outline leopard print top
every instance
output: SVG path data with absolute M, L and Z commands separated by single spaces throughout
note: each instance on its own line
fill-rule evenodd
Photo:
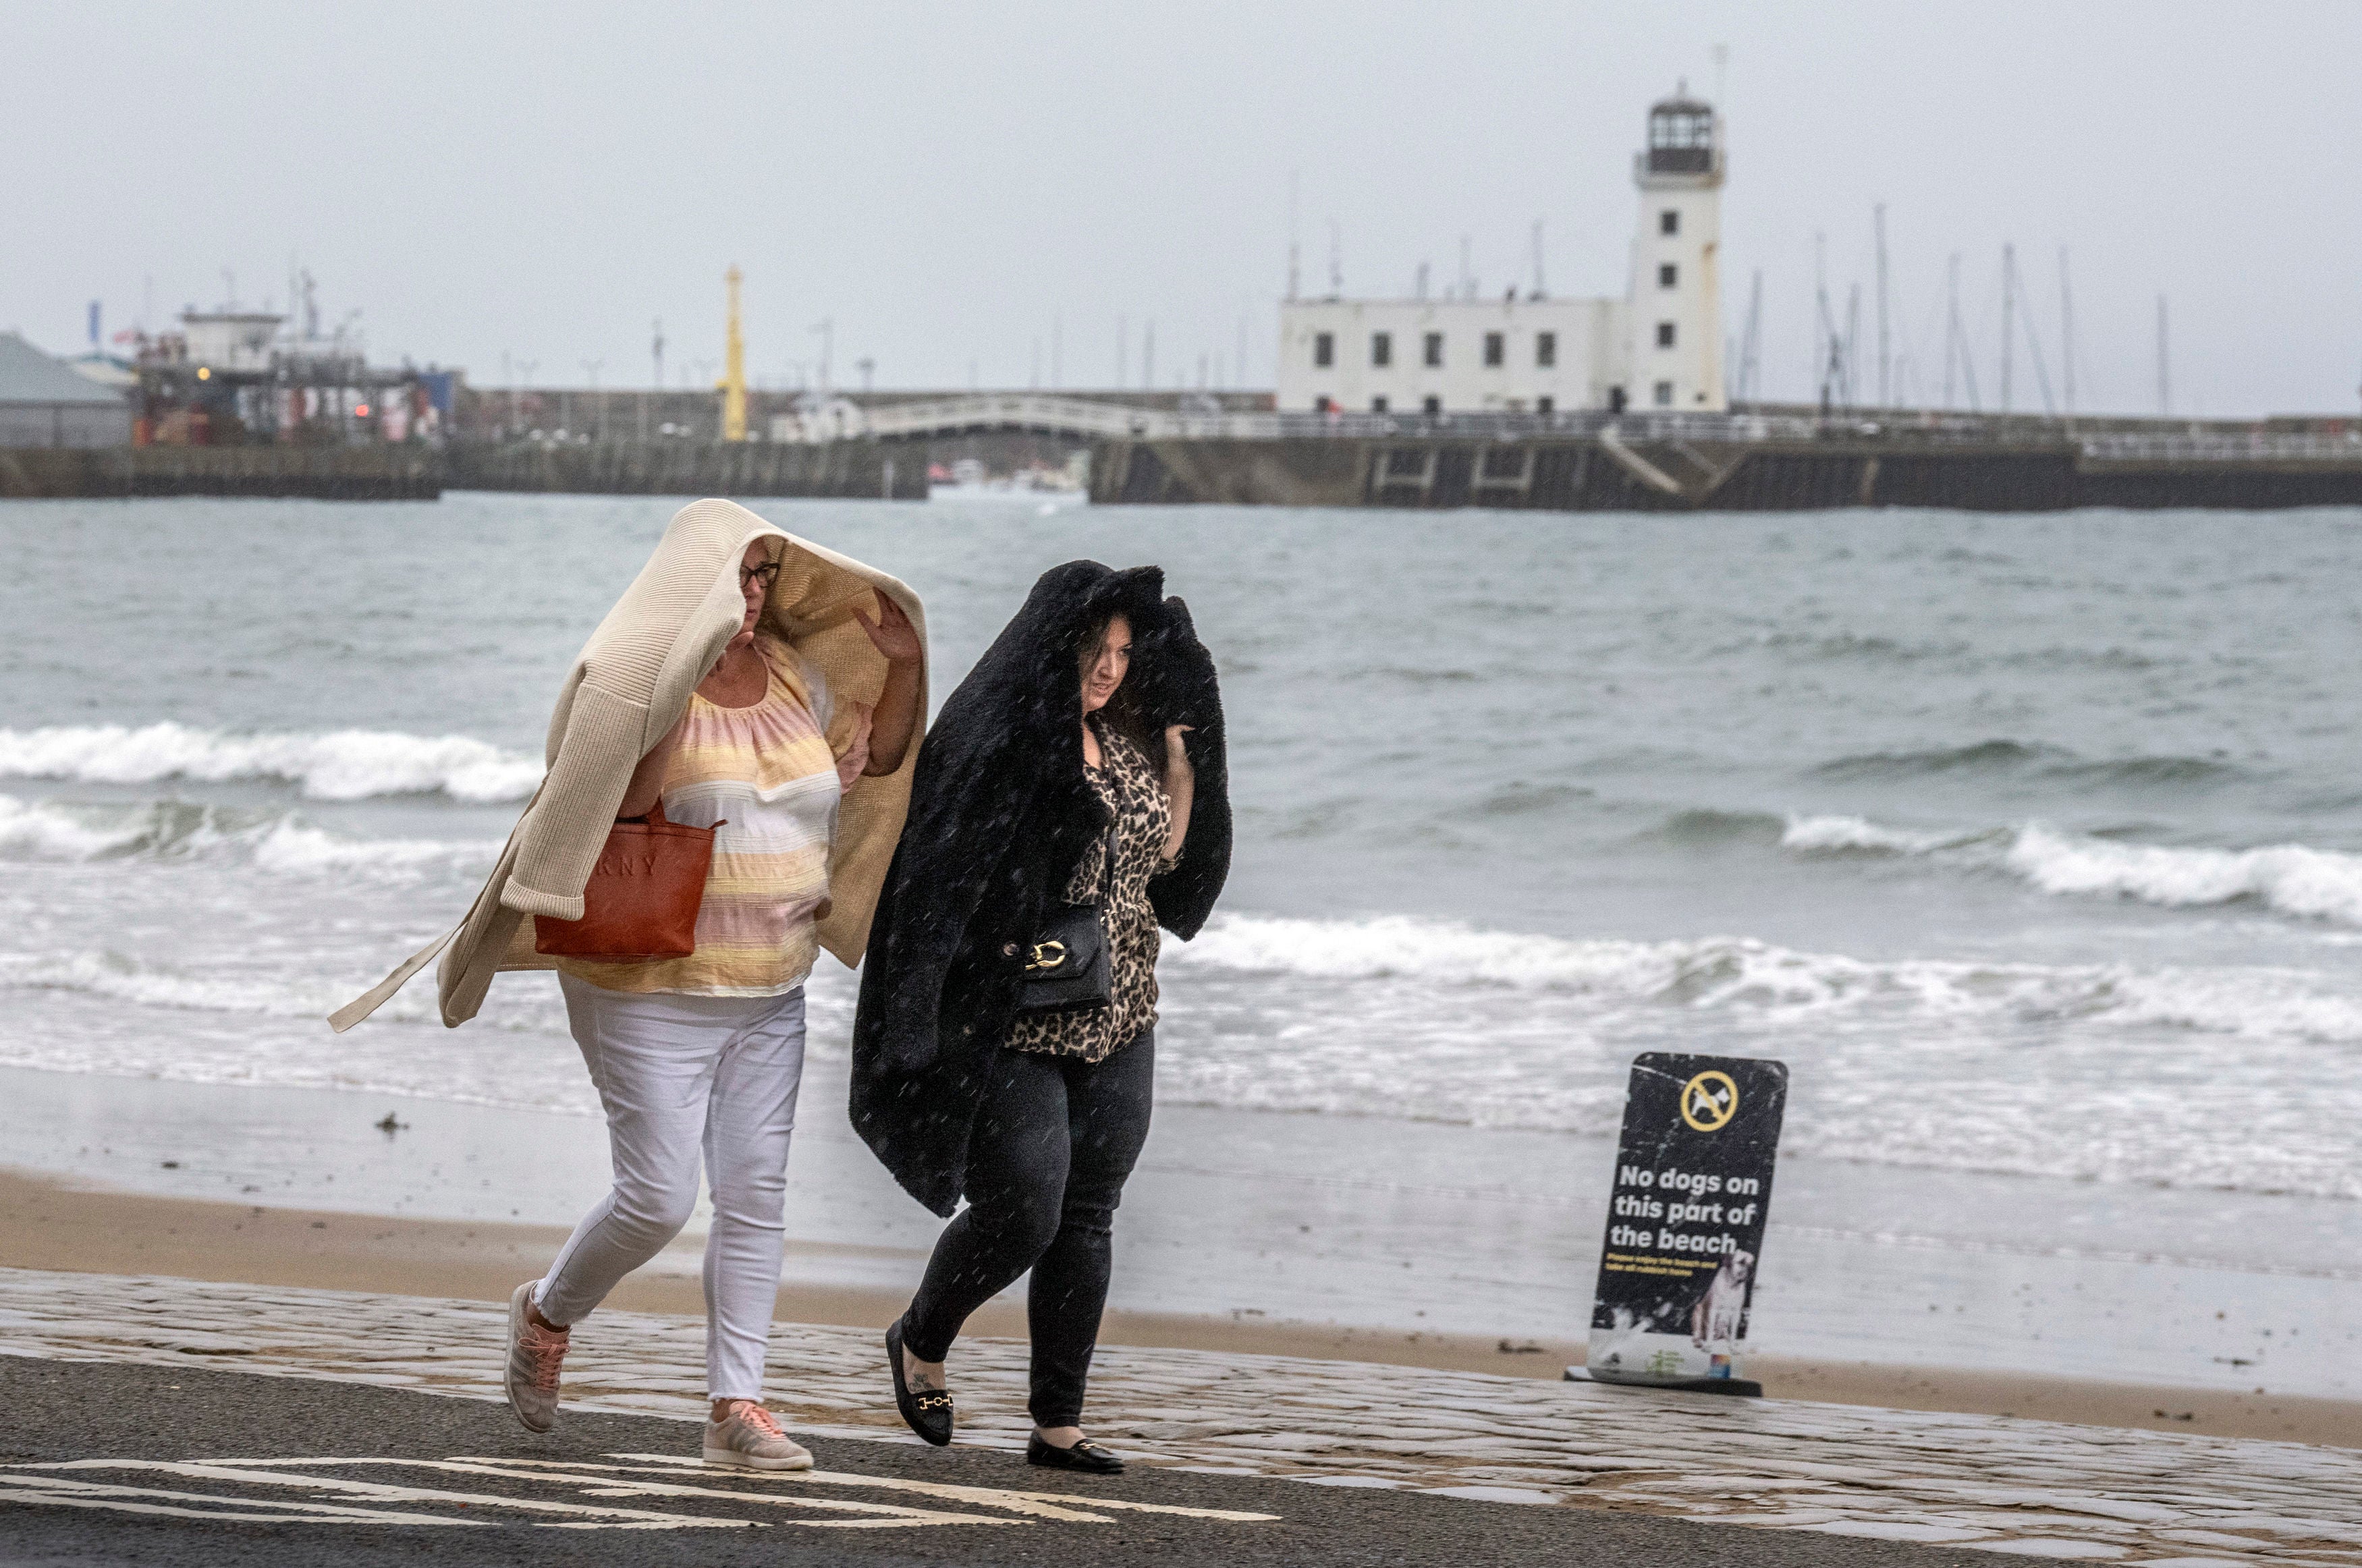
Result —
M 1161 859 L 1172 819 L 1162 777 L 1142 752 L 1111 727 L 1093 723 L 1106 767 L 1086 769 L 1086 778 L 1117 823 L 1114 889 L 1105 906 L 1111 973 L 1109 1006 L 1060 1013 L 1019 1015 L 1004 1043 L 1010 1048 L 1100 1062 L 1138 1039 L 1156 1023 L 1159 926 L 1148 896 L 1148 883 L 1171 867 Z M 1075 872 L 1065 895 L 1069 903 L 1087 902 L 1098 895 L 1106 857 L 1103 839 L 1096 839 Z

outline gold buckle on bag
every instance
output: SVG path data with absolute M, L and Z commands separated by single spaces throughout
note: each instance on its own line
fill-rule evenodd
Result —
M 1052 940 L 1033 944 L 1030 960 L 1024 967 L 1026 973 L 1052 970 L 1064 966 L 1069 953 L 1063 943 Z

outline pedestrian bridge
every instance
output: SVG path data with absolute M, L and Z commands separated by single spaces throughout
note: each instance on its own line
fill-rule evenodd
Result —
M 1078 438 L 1167 438 L 1210 432 L 1226 422 L 1220 414 L 1188 414 L 1095 401 L 1031 393 L 991 393 L 863 406 L 843 397 L 806 407 L 775 421 L 775 439 L 819 443 L 850 439 L 906 439 L 998 431 L 1021 431 Z

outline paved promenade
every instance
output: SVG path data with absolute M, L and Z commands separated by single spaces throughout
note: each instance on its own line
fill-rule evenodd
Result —
M 1195 1472 L 1639 1515 L 2063 1558 L 2152 1564 L 2362 1565 L 2362 1452 L 1798 1402 L 1654 1394 L 1405 1367 L 1113 1347 L 1100 1353 L 1093 1386 L 1093 1432 L 1138 1461 Z M 474 1302 L 0 1268 L 0 1354 L 344 1380 L 481 1399 L 496 1398 L 502 1309 Z M 579 1329 L 568 1368 L 568 1408 L 692 1419 L 701 1412 L 702 1323 L 694 1318 L 602 1312 Z M 773 1406 L 793 1428 L 824 1437 L 910 1441 L 892 1415 L 881 1346 L 861 1331 L 780 1324 L 770 1357 Z M 959 1346 L 951 1367 L 966 1444 L 1007 1451 L 1022 1446 L 1022 1345 L 974 1340 Z

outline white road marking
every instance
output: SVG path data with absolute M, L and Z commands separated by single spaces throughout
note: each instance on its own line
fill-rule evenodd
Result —
M 13 1489 L 0 1493 L 0 1501 L 94 1508 L 111 1511 L 250 1523 L 391 1523 L 481 1528 L 491 1521 L 360 1508 L 332 1504 L 265 1502 L 232 1496 L 85 1482 L 65 1477 L 0 1474 L 0 1485 Z M 176 1506 L 184 1502 L 217 1505 L 207 1508 Z
M 624 1473 L 675 1474 L 676 1471 L 607 1465 L 458 1456 L 442 1460 L 366 1457 L 225 1461 L 221 1463 L 256 1468 L 375 1465 L 408 1467 L 510 1479 L 564 1483 L 584 1496 L 703 1497 L 868 1516 L 857 1518 L 797 1519 L 785 1522 L 823 1528 L 893 1528 L 949 1524 L 1010 1525 L 1024 1520 L 824 1497 L 793 1497 L 727 1488 L 655 1481 L 616 1481 L 609 1476 Z M 702 1470 L 692 1473 L 739 1479 L 768 1478 L 770 1474 L 734 1469 L 726 1472 Z M 1098 1524 L 1111 1521 L 1076 1513 L 1068 1517 Z
M 1034 1513 L 1045 1518 L 1060 1518 L 1076 1509 L 1102 1509 L 1158 1514 L 1233 1522 L 1279 1522 L 1281 1515 L 1206 1508 L 1096 1496 L 1081 1497 L 1067 1494 L 1030 1492 L 821 1471 L 763 1474 L 761 1477 L 794 1484 L 835 1485 L 904 1491 Z M 677 1467 L 690 1467 L 699 1463 L 675 1455 L 624 1452 L 607 1457 Z
M 504 1459 L 466 1455 L 439 1459 L 359 1456 L 168 1461 L 87 1459 L 0 1466 L 0 1501 L 240 1522 L 482 1527 L 496 1520 L 365 1507 L 360 1503 L 427 1505 L 526 1514 L 536 1528 L 576 1529 L 767 1529 L 772 1521 L 393 1484 L 317 1474 L 360 1466 L 402 1468 L 535 1483 L 565 1488 L 579 1497 L 718 1500 L 835 1517 L 790 1517 L 775 1522 L 822 1529 L 898 1529 L 958 1525 L 1010 1526 L 1045 1521 L 1111 1525 L 1111 1512 L 1146 1513 L 1230 1522 L 1275 1522 L 1279 1516 L 831 1472 L 723 1471 L 676 1455 L 617 1453 L 608 1463 Z M 355 1503 L 283 1501 L 79 1479 L 94 1472 L 125 1473 L 344 1496 Z M 839 1487 L 907 1493 L 999 1513 L 965 1512 L 796 1493 L 809 1487 Z M 777 1489 L 696 1484 L 691 1480 L 775 1483 Z
M 9 1468 L 48 1471 L 121 1471 L 152 1473 L 193 1480 L 209 1480 L 292 1489 L 311 1489 L 390 1502 L 431 1503 L 561 1516 L 557 1528 L 694 1529 L 755 1528 L 757 1521 L 674 1514 L 611 1506 L 587 1506 L 503 1496 L 394 1485 L 314 1475 L 294 1475 L 227 1464 L 202 1463 L 90 1459 Z M 397 1522 L 325 1518 L 316 1522 Z M 305 1508 L 305 1504 L 274 1504 L 284 1508 Z M 193 1494 L 155 1494 L 184 1499 Z

